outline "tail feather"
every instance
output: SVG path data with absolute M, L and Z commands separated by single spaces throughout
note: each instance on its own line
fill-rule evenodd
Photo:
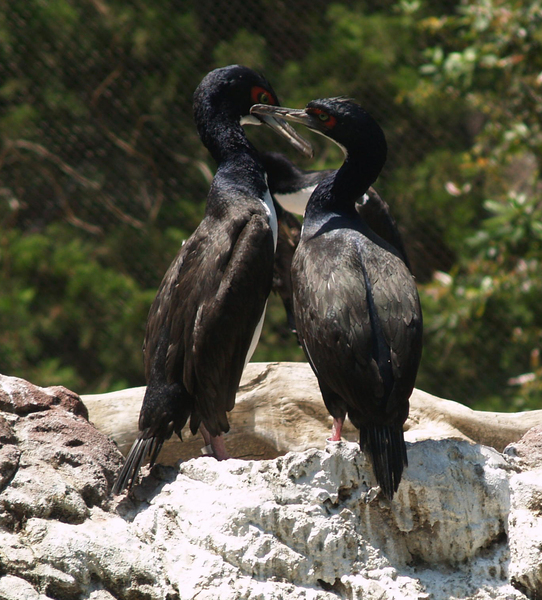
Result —
M 144 438 L 143 435 L 147 432 L 143 432 L 134 442 L 123 466 L 117 477 L 112 489 L 112 493 L 116 495 L 120 494 L 125 488 L 131 489 L 134 482 L 145 459 L 150 455 L 150 466 L 154 464 L 165 440 L 163 438 L 153 437 Z
M 123 466 L 118 475 L 112 489 L 112 494 L 119 494 L 126 488 L 132 488 L 140 469 L 146 458 L 150 456 L 150 467 L 154 464 L 165 441 L 169 439 L 174 431 L 180 436 L 181 431 L 192 411 L 193 401 L 182 385 L 177 383 L 169 384 L 154 380 L 148 384 L 143 401 L 139 418 L 139 435 L 133 444 Z
M 402 426 L 375 426 L 368 428 L 364 427 L 360 428 L 360 448 L 370 456 L 376 479 L 386 497 L 392 500 L 401 480 L 403 469 L 408 463 Z

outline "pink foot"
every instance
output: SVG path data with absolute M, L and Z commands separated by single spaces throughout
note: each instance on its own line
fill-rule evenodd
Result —
M 223 435 L 215 436 L 211 436 L 202 422 L 199 428 L 206 444 L 202 451 L 203 455 L 214 456 L 218 460 L 224 460 L 230 458 L 225 446 L 224 437 Z
M 331 436 L 326 440 L 332 442 L 337 442 L 341 441 L 341 435 L 344 419 L 340 418 L 334 418 L 333 423 Z
M 225 460 L 231 458 L 226 449 L 223 435 L 215 436 L 215 437 L 211 436 L 211 446 L 213 450 L 213 454 L 216 459 L 220 461 Z

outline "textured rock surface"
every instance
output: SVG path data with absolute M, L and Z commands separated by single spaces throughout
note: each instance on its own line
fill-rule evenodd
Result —
M 233 460 L 221 462 L 206 457 L 183 462 L 178 469 L 157 466 L 129 496 L 110 500 L 107 494 L 122 457 L 113 444 L 86 421 L 79 399 L 73 394 L 38 388 L 22 381 L 0 378 L 0 401 L 10 412 L 0 412 L 0 599 L 61 600 L 216 600 L 332 600 L 361 598 L 365 600 L 522 600 L 535 597 L 540 587 L 541 551 L 541 477 L 526 457 L 533 456 L 538 438 L 534 431 L 502 454 L 490 448 L 460 440 L 426 440 L 408 444 L 409 466 L 392 504 L 379 496 L 369 465 L 355 443 L 345 442 L 289 453 L 271 460 Z M 257 416 L 245 413 L 246 427 L 258 428 Z M 9 397 L 17 389 L 16 402 Z M 49 395 L 61 399 L 49 403 Z M 293 410 L 285 418 L 297 418 Z
M 37 599 L 62 597 L 59 591 L 66 589 L 67 576 L 62 571 L 62 566 L 54 563 L 50 547 L 45 552 L 47 560 L 43 560 L 38 543 L 28 542 L 36 528 L 36 523 L 42 523 L 43 539 L 47 538 L 55 527 L 86 523 L 95 507 L 103 507 L 108 503 L 110 486 L 121 461 L 118 451 L 112 442 L 88 423 L 86 408 L 77 395 L 63 388 L 40 388 L 20 379 L 0 376 L 0 517 L 0 598 Z
M 131 522 L 130 528 L 149 544 L 159 543 L 164 557 L 178 557 L 172 562 L 164 560 L 166 580 L 181 591 L 181 598 L 233 598 L 392 598 L 403 599 L 465 597 L 496 598 L 522 598 L 505 580 L 507 556 L 504 534 L 508 508 L 508 466 L 496 451 L 462 442 L 428 441 L 409 446 L 411 462 L 395 502 L 389 504 L 376 495 L 367 462 L 352 443 L 331 444 L 324 450 L 308 450 L 302 453 L 291 453 L 272 461 L 230 461 L 221 464 L 205 457 L 182 464 L 178 478 L 164 486 L 148 506 L 121 504 Z M 176 567 L 179 561 L 188 567 L 181 574 Z
M 518 442 L 507 447 L 504 452 L 511 462 L 527 470 L 513 476 L 510 483 L 511 491 L 511 512 L 509 522 L 509 531 L 511 555 L 510 576 L 518 588 L 524 590 L 533 598 L 542 599 L 542 425 L 532 429 Z

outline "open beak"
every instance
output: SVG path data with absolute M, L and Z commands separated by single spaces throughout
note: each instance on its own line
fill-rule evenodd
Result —
M 303 154 L 309 157 L 313 157 L 313 150 L 310 142 L 301 136 L 281 115 L 286 114 L 278 111 L 291 111 L 291 109 L 285 109 L 280 107 L 262 104 L 258 104 L 251 107 L 251 114 L 257 115 L 260 120 L 274 130 L 283 137 L 288 140 L 291 145 Z M 297 112 L 305 112 L 303 111 L 294 111 Z
M 262 104 L 256 104 L 251 107 L 251 114 L 259 115 L 259 118 L 263 118 L 267 116 L 271 116 L 278 120 L 288 119 L 288 121 L 301 124 L 316 132 L 321 133 L 322 129 L 320 121 L 313 115 L 309 113 L 304 109 L 293 109 L 284 107 Z

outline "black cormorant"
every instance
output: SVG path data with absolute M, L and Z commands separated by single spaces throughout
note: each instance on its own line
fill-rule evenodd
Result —
M 292 279 L 296 325 L 307 357 L 317 377 L 326 407 L 334 418 L 331 440 L 338 441 L 346 413 L 360 432 L 360 446 L 371 458 L 376 479 L 386 497 L 391 499 L 398 487 L 407 458 L 403 430 L 422 352 L 422 314 L 415 282 L 398 250 L 375 233 L 364 218 L 356 211 L 355 204 L 377 178 L 386 160 L 387 147 L 383 130 L 368 113 L 351 100 L 338 98 L 311 101 L 303 110 L 258 106 L 252 108 L 253 114 L 281 116 L 304 125 L 338 143 L 344 149 L 346 157 L 342 167 L 321 182 L 311 196 L 306 209 L 301 239 L 292 264 Z
M 219 459 L 228 458 L 221 433 L 229 431 L 227 414 L 233 407 L 242 372 L 253 351 L 259 337 L 272 280 L 274 251 L 277 241 L 277 219 L 266 181 L 266 175 L 256 150 L 248 140 L 242 127 L 243 123 L 266 123 L 285 135 L 298 149 L 308 152 L 311 147 L 283 119 L 272 117 L 257 117 L 250 115 L 250 107 L 256 103 L 278 104 L 277 96 L 266 79 L 246 67 L 235 65 L 210 71 L 194 93 L 194 116 L 200 138 L 217 163 L 217 171 L 208 194 L 204 219 L 182 247 L 166 273 L 149 312 L 144 345 L 144 358 L 147 387 L 139 418 L 139 434 L 113 487 L 113 493 L 118 493 L 133 482 L 146 456 L 153 464 L 165 440 L 175 432 L 179 435 L 189 418 L 192 434 L 200 428 L 209 452 Z

